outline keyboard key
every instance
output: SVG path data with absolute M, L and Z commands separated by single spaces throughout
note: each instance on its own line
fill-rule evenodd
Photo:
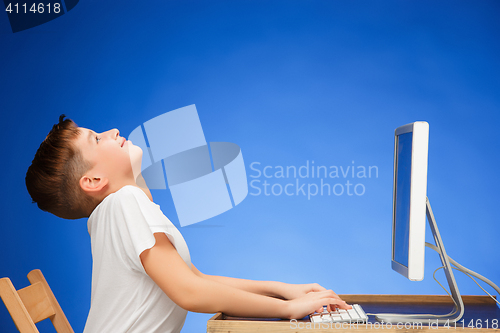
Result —
M 358 314 L 354 308 L 350 309 L 347 310 L 347 311 L 349 315 L 353 321 L 354 321 L 362 318 L 358 315 Z
M 346 310 L 345 312 L 341 312 L 340 315 L 341 316 L 343 320 L 349 321 L 351 319 L 348 313 L 347 312 Z
M 313 323 L 321 323 L 322 321 L 322 319 L 320 315 L 313 315 L 315 316 L 311 316 L 310 318 Z
M 341 309 L 336 309 L 333 311 L 327 313 L 326 308 L 323 312 L 310 315 L 310 320 L 315 323 L 336 323 L 351 322 L 360 323 L 365 322 L 369 319 L 359 304 L 353 304 L 351 309 L 347 310 Z
M 326 323 L 330 323 L 332 320 L 331 316 L 329 315 L 331 314 L 324 314 L 321 316 L 322 322 Z
M 360 316 L 362 318 L 366 320 L 368 319 L 368 318 L 363 309 L 362 309 L 360 305 L 356 304 L 354 304 L 353 307 Z
M 342 320 L 342 317 L 340 315 L 336 314 L 333 314 L 331 315 L 332 319 L 333 322 L 337 322 Z

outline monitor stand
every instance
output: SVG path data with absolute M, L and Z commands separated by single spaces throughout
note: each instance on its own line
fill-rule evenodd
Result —
M 457 285 L 454 276 L 452 269 L 441 238 L 428 198 L 426 198 L 426 213 L 441 260 L 451 293 L 452 298 L 455 304 L 454 310 L 448 314 L 444 315 L 414 314 L 391 314 L 389 313 L 376 315 L 375 317 L 378 321 L 382 321 L 394 323 L 397 322 L 418 322 L 427 323 L 429 322 L 444 325 L 459 321 L 463 315 L 464 311 L 464 305 Z

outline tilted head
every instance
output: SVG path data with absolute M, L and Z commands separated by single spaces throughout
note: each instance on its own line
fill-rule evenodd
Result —
M 81 131 L 71 119 L 64 119 L 64 114 L 59 117 L 59 123 L 54 125 L 45 139 L 40 145 L 28 170 L 25 178 L 27 189 L 33 201 L 37 204 L 39 208 L 60 217 L 68 219 L 76 219 L 88 216 L 88 210 L 96 205 L 95 199 L 85 193 L 79 185 L 80 178 L 91 168 L 91 164 L 83 158 L 81 152 L 74 143 Z
M 135 180 L 140 170 L 142 155 L 142 150 L 120 136 L 117 128 L 102 133 L 98 133 L 86 128 L 79 127 L 71 120 L 62 115 L 59 119 L 59 123 L 54 126 L 40 146 L 26 174 L 26 185 L 33 202 L 37 203 L 39 208 L 62 218 L 73 219 L 88 217 L 99 203 L 108 195 L 127 185 L 136 185 Z

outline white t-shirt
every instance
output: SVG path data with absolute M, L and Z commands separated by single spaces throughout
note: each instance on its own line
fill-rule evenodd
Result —
M 145 250 L 153 247 L 155 243 L 154 233 L 164 232 L 184 261 L 191 267 L 190 255 L 184 239 L 177 229 L 162 212 L 159 206 L 152 202 L 141 189 L 133 186 L 125 186 L 118 191 L 107 196 L 97 207 L 88 219 L 88 230 L 90 235 L 93 261 L 91 307 L 83 333 L 105 333 L 136 332 L 140 333 L 167 332 L 180 332 L 188 312 L 175 304 L 155 283 L 146 273 L 140 260 L 140 254 Z

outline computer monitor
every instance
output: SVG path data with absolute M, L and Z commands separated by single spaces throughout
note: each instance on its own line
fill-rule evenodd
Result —
M 425 314 L 400 314 L 388 313 L 375 315 L 377 320 L 386 322 L 411 321 L 426 321 L 430 319 L 436 320 L 440 324 L 444 324 L 457 321 L 462 317 L 464 310 L 463 302 L 453 274 L 449 259 L 447 255 L 428 199 L 426 194 L 427 190 L 427 177 L 429 124 L 425 122 L 416 122 L 396 128 L 395 134 L 393 202 L 392 247 L 392 268 L 412 281 L 421 281 L 424 276 L 426 216 L 429 223 L 436 246 L 427 243 L 439 253 L 455 307 L 453 311 L 445 315 Z
M 427 166 L 428 160 L 428 148 L 429 126 L 427 122 L 416 122 L 399 127 L 395 131 L 394 170 L 393 201 L 392 264 L 393 269 L 413 281 L 419 281 L 423 279 L 424 275 L 425 243 L 426 217 Z

